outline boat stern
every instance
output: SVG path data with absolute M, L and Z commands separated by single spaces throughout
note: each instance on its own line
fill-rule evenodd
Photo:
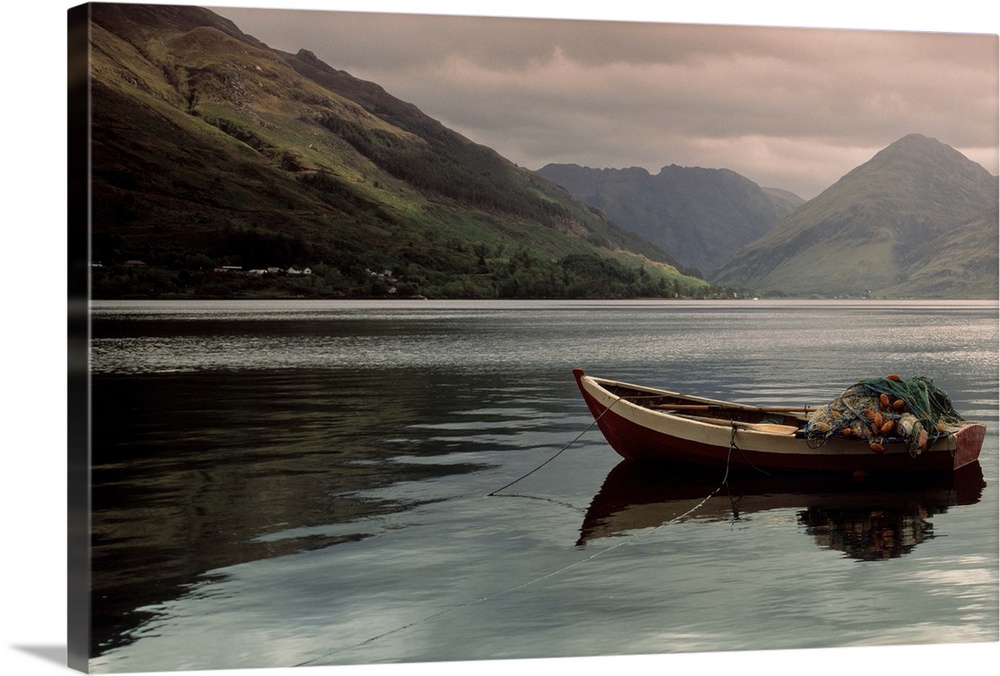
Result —
M 957 470 L 978 460 L 985 437 L 986 429 L 984 425 L 977 423 L 969 423 L 954 433 L 955 447 L 953 451 L 953 468 Z

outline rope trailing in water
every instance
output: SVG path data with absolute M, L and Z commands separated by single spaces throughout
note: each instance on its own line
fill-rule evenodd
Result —
M 554 460 L 561 454 L 572 446 L 596 425 L 600 419 L 618 403 L 623 397 L 623 395 L 619 396 L 576 437 L 571 441 L 565 445 L 556 453 L 551 457 L 533 469 L 502 487 L 495 490 L 487 494 L 487 496 L 493 496 L 523 480 Z
M 368 638 L 345 649 L 356 649 L 439 617 L 514 593 L 559 575 L 593 560 L 597 557 L 632 543 L 637 539 L 646 537 L 688 516 L 698 510 L 721 490 L 727 484 L 725 480 L 696 505 L 687 511 L 657 526 L 646 533 L 637 535 L 633 538 L 624 539 L 613 545 L 598 551 L 589 556 L 543 575 L 518 585 L 450 607 Z M 295 667 L 319 664 L 319 658 L 297 663 Z M 728 460 L 726 473 L 728 477 Z
M 633 538 L 624 539 L 589 556 L 558 569 L 515 586 L 450 607 L 368 638 L 345 649 L 355 649 L 447 614 L 471 607 L 518 591 L 552 578 L 595 559 L 600 556 L 653 534 L 668 526 L 681 520 L 697 511 L 719 492 L 728 482 L 732 453 L 734 449 L 742 451 L 735 442 L 736 427 L 733 425 L 731 438 L 724 475 L 719 485 L 690 509 Z M 507 488 L 533 473 L 550 462 L 575 443 L 621 400 L 623 396 L 619 396 L 582 432 L 553 456 L 537 467 L 509 484 L 488 494 L 487 498 Z M 318 664 L 320 657 L 296 664 L 295 666 L 305 666 Z

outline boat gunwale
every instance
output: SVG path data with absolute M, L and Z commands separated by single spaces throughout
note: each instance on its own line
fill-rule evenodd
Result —
M 615 399 L 607 408 L 614 408 L 623 403 L 645 415 L 649 414 L 659 416 L 685 424 L 703 425 L 708 428 L 724 427 L 728 430 L 734 426 L 741 430 L 771 437 L 788 437 L 787 433 L 778 433 L 745 427 L 751 422 L 728 419 L 721 417 L 716 420 L 699 419 L 676 412 L 670 408 L 656 409 L 631 400 L 624 395 L 612 391 L 607 385 L 623 389 L 652 395 L 679 399 L 716 408 L 719 413 L 730 411 L 758 414 L 781 415 L 786 418 L 793 418 L 803 425 L 808 421 L 806 417 L 807 404 L 800 407 L 779 407 L 782 411 L 769 411 L 769 407 L 757 406 L 693 395 L 582 374 L 582 378 L 588 379 L 608 397 Z

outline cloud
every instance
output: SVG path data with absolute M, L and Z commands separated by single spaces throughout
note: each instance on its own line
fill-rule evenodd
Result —
M 997 174 L 997 35 L 608 21 L 220 8 L 216 10 L 271 46 L 289 51 L 306 48 L 331 65 L 378 84 L 478 143 L 486 144 L 520 165 L 535 169 L 550 162 L 570 162 L 598 167 L 642 166 L 654 172 L 668 164 L 730 168 L 763 185 L 792 190 L 809 199 L 882 148 L 908 133 L 919 132 L 950 144 Z

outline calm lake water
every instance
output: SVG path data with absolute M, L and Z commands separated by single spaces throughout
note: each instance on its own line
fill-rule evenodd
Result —
M 92 349 L 94 630 L 91 667 L 96 672 L 153 671 L 996 641 L 998 628 L 998 309 L 996 303 L 772 302 L 107 302 L 94 304 Z M 861 377 L 893 373 L 930 376 L 965 416 L 988 425 L 979 467 L 957 482 L 879 483 L 762 477 L 734 480 L 706 502 L 723 477 L 651 473 L 620 462 L 592 423 L 570 373 L 577 365 L 594 374 L 748 403 L 822 405 Z M 489 494 L 544 463 L 570 444 L 555 460 L 495 496 Z

